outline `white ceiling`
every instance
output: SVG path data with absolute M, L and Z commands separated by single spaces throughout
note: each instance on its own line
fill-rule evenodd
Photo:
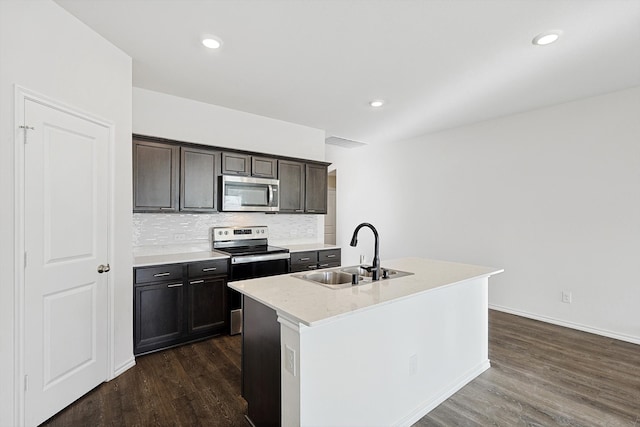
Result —
M 640 85 L 640 0 L 170 0 L 56 0 L 59 4 L 132 57 L 134 86 L 184 97 L 326 130 L 326 134 L 367 143 L 390 142 L 434 131 Z M 540 32 L 560 29 L 564 34 L 557 43 L 545 47 L 532 45 L 531 39 Z M 201 35 L 209 32 L 223 39 L 224 46 L 218 51 L 207 50 L 200 43 Z M 388 104 L 374 111 L 367 101 L 382 98 Z

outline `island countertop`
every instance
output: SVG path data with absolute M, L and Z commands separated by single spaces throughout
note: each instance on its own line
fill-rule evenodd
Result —
M 406 276 L 337 289 L 333 289 L 295 277 L 301 273 L 267 277 L 227 283 L 229 287 L 275 310 L 280 315 L 307 326 L 314 326 L 365 310 L 406 298 L 472 279 L 487 277 L 502 272 L 502 269 L 444 261 L 433 260 L 414 257 L 382 262 L 382 267 L 414 273 Z

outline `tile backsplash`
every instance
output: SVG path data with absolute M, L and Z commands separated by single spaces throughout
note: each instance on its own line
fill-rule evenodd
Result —
M 133 218 L 133 246 L 134 254 L 152 254 L 156 252 L 171 252 L 174 248 L 176 252 L 184 252 L 210 249 L 209 231 L 211 227 L 220 226 L 269 226 L 269 242 L 275 245 L 317 243 L 322 236 L 318 237 L 319 219 L 317 215 L 268 214 L 258 213 L 228 213 L 206 214 L 164 214 L 134 213 Z

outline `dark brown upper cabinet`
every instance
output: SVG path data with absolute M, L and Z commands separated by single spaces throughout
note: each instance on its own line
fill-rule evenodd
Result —
M 280 213 L 300 213 L 323 214 L 327 213 L 327 168 L 330 163 L 301 159 L 272 156 L 268 154 L 237 151 L 226 148 L 175 141 L 151 136 L 133 135 L 133 211 L 154 213 L 161 212 L 217 212 L 219 199 L 218 188 L 220 174 L 280 179 Z
M 277 178 L 277 159 L 268 157 L 256 156 L 230 152 L 222 152 L 222 174 L 228 175 L 251 176 L 267 178 Z
M 133 138 L 133 192 L 134 196 L 133 205 L 134 212 L 178 212 L 178 195 L 179 161 L 180 151 L 178 146 L 169 144 L 140 140 Z
M 305 208 L 305 163 L 286 160 L 278 160 L 278 176 L 280 188 L 280 212 L 285 213 L 303 213 Z
M 306 164 L 305 193 L 305 212 L 310 213 L 323 214 L 327 214 L 327 166 L 312 164 Z
M 271 178 L 276 179 L 278 175 L 277 172 L 277 159 L 273 158 L 254 156 L 252 156 L 251 161 L 252 168 L 251 171 L 251 175 L 256 177 Z
M 180 192 L 180 211 L 208 212 L 215 212 L 217 196 L 218 156 L 221 154 L 217 151 L 188 147 L 181 147 Z
M 278 175 L 280 182 L 280 212 L 287 213 L 303 213 L 326 214 L 327 210 L 327 166 L 325 165 L 283 160 L 279 160 L 278 165 Z
M 251 175 L 251 156 L 243 154 L 227 152 L 222 152 L 222 174 L 232 175 L 249 176 Z

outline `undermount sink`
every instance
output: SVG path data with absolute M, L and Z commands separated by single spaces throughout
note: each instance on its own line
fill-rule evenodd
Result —
M 350 267 L 342 268 L 341 271 L 346 273 L 353 274 L 357 274 L 364 277 L 373 277 L 373 271 L 369 271 L 366 269 L 359 266 Z M 388 279 L 396 277 L 396 275 L 400 273 L 396 270 L 381 268 L 380 275 L 381 279 Z M 403 276 L 411 273 L 400 272 L 402 277 Z
M 302 278 L 315 282 L 326 285 L 333 285 L 352 284 L 352 274 L 344 272 L 336 271 L 322 271 L 318 272 L 308 273 L 302 276 Z
M 352 266 L 350 267 L 338 268 L 330 270 L 319 271 L 303 274 L 299 274 L 292 276 L 294 277 L 327 287 L 333 289 L 345 288 L 354 285 L 369 283 L 373 283 L 372 276 L 374 274 L 359 266 Z M 405 276 L 413 275 L 413 273 L 403 271 L 381 268 L 380 282 L 385 282 L 388 280 Z M 359 277 L 355 284 L 352 278 L 356 275 Z

